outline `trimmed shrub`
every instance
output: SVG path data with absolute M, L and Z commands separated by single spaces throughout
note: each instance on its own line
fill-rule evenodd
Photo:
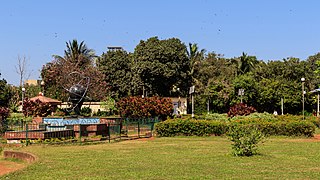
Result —
M 174 120 L 169 120 L 158 123 L 155 125 L 155 129 L 157 136 L 167 137 L 176 136 L 204 136 L 215 135 L 219 136 L 226 133 L 227 131 L 227 124 L 222 122 L 217 121 L 197 120 L 192 120 L 172 119 Z
M 303 116 L 299 115 L 301 116 L 286 115 L 283 115 L 275 117 L 280 121 L 284 121 L 288 122 L 292 121 L 305 121 L 313 123 L 316 127 L 320 128 L 320 118 L 319 118 L 315 116 L 307 116 L 306 115 L 305 120 L 303 120 Z
M 239 120 L 231 122 L 230 127 L 236 126 L 240 124 L 249 126 L 253 128 L 256 128 L 260 130 L 266 135 L 275 135 L 294 136 L 301 136 L 312 137 L 315 132 L 315 126 L 313 123 L 306 121 L 291 121 L 283 122 L 285 121 L 268 122 L 264 121 L 261 119 L 248 119 L 246 120 Z
M 198 136 L 221 135 L 225 134 L 228 130 L 228 128 L 233 128 L 240 125 L 244 125 L 249 127 L 253 129 L 257 129 L 266 135 L 273 135 L 296 136 L 301 136 L 312 137 L 315 132 L 315 126 L 313 123 L 306 121 L 299 121 L 283 122 L 279 121 L 271 122 L 263 121 L 262 119 L 258 119 L 248 118 L 249 119 L 238 120 L 234 120 L 230 122 L 215 121 L 201 120 L 187 120 L 177 119 L 169 120 L 155 124 L 155 130 L 157 135 L 166 137 L 183 135 L 181 136 Z
M 213 114 L 205 114 L 198 117 L 196 118 L 200 119 L 211 120 L 218 121 L 222 121 L 226 122 L 230 119 L 227 117 L 227 114 L 211 113 Z
M 251 156 L 257 154 L 258 147 L 258 143 L 259 143 L 265 138 L 262 132 L 257 128 L 253 128 L 249 126 L 242 125 L 238 125 L 236 126 L 232 126 L 227 133 L 228 138 L 232 141 L 232 143 L 233 155 L 238 156 Z

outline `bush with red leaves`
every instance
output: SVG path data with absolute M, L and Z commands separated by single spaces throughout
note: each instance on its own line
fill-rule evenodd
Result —
M 256 109 L 253 107 L 243 103 L 240 103 L 236 104 L 231 107 L 230 108 L 227 114 L 229 116 L 227 117 L 242 116 L 246 116 L 254 112 L 256 112 Z
M 144 98 L 140 97 L 129 97 L 123 98 L 117 103 L 117 107 L 120 113 L 121 117 L 136 118 L 142 118 L 157 117 L 162 118 L 162 120 L 166 119 L 166 117 L 171 115 L 173 111 L 173 106 L 172 102 L 170 98 L 165 98 L 154 96 L 156 97 L 148 97 Z
M 23 113 L 26 117 L 28 116 L 32 116 L 36 117 L 37 116 L 41 117 L 45 117 L 51 114 L 53 110 L 53 107 L 48 103 L 41 102 L 38 98 L 36 101 L 31 101 L 27 98 L 26 98 L 23 103 Z

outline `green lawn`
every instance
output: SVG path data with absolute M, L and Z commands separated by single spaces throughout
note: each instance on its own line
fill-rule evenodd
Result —
M 313 142 L 308 139 L 298 138 L 272 137 L 268 139 L 264 144 L 260 146 L 260 154 L 252 157 L 235 157 L 231 155 L 231 150 L 230 141 L 224 137 L 177 137 L 173 138 L 156 138 L 152 140 L 145 141 L 139 140 L 125 141 L 117 143 L 80 146 L 59 146 L 37 145 L 21 148 L 20 150 L 34 153 L 39 157 L 39 161 L 21 171 L 0 178 L 19 179 L 264 179 L 319 179 L 320 175 L 320 142 Z

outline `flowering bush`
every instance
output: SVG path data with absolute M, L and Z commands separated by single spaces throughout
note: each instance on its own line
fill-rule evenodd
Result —
M 159 118 L 164 119 L 173 113 L 173 106 L 172 102 L 170 98 L 164 98 L 155 96 L 153 97 L 142 98 L 140 97 L 130 97 L 122 98 L 117 104 L 121 117 L 136 118 L 161 117 Z
M 53 107 L 48 103 L 46 103 L 42 102 L 38 99 L 34 101 L 31 101 L 27 98 L 26 98 L 23 103 L 23 114 L 26 116 L 36 116 L 45 117 L 51 114 L 53 110 Z
M 229 112 L 227 113 L 228 115 L 228 117 L 241 116 L 246 116 L 257 111 L 256 110 L 254 107 L 246 105 L 247 104 L 241 103 L 239 103 L 231 107 L 230 108 Z

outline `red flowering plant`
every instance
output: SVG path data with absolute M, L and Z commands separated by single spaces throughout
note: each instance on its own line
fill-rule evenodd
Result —
M 254 112 L 256 112 L 256 109 L 253 107 L 243 103 L 240 103 L 236 104 L 231 107 L 230 108 L 227 114 L 229 116 L 227 117 L 242 116 L 246 116 Z
M 119 110 L 121 117 L 130 118 L 153 118 L 158 117 L 162 119 L 162 120 L 166 119 L 166 117 L 171 115 L 173 111 L 173 106 L 172 102 L 170 98 L 164 98 L 155 96 L 153 97 L 148 97 L 144 98 L 140 97 L 129 97 L 123 98 L 117 103 L 117 107 Z

